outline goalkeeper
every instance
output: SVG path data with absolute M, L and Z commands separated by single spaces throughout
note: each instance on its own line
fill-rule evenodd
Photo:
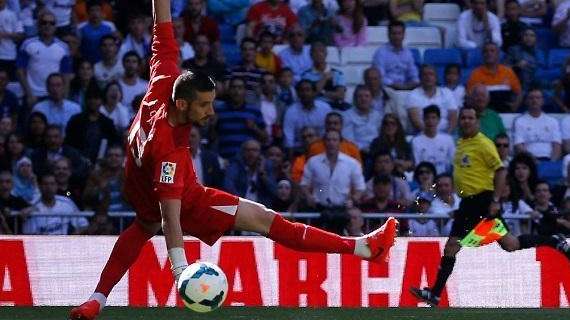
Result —
M 411 292 L 418 298 L 432 306 L 438 306 L 441 293 L 454 268 L 456 257 L 462 246 L 474 246 L 486 244 L 495 238 L 502 249 L 509 252 L 533 247 L 546 245 L 558 250 L 570 258 L 570 247 L 562 235 L 545 236 L 539 235 L 523 235 L 516 237 L 506 231 L 506 224 L 500 215 L 500 197 L 506 184 L 507 171 L 503 166 L 493 142 L 479 132 L 479 116 L 473 108 L 465 107 L 460 110 L 459 117 L 459 124 L 461 131 L 461 137 L 458 141 L 456 151 L 453 162 L 454 166 L 454 176 L 458 195 L 462 198 L 453 223 L 449 237 L 446 243 L 437 276 L 436 281 L 431 288 L 410 288 Z M 490 231 L 488 239 L 482 238 L 479 230 L 484 230 L 488 224 L 495 226 Z

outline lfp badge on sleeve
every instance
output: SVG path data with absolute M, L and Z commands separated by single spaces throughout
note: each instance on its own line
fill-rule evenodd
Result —
M 176 163 L 168 162 L 162 162 L 161 171 L 160 182 L 163 183 L 172 184 L 174 183 L 174 179 L 176 167 Z

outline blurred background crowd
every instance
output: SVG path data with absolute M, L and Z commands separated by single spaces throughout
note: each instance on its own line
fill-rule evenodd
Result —
M 570 234 L 570 155 L 570 82 L 570 0 L 464 0 L 436 1 L 408 0 L 172 0 L 174 34 L 180 47 L 181 68 L 208 72 L 217 83 L 216 116 L 205 128 L 193 128 L 189 139 L 197 177 L 204 185 L 218 188 L 264 204 L 294 219 L 302 219 L 343 235 L 361 235 L 378 226 L 385 214 L 406 214 L 399 233 L 414 236 L 447 236 L 459 200 L 452 178 L 453 160 L 458 133 L 458 109 L 469 104 L 479 113 L 481 132 L 493 141 L 509 173 L 509 185 L 503 197 L 503 214 L 528 218 L 506 220 L 515 235 L 525 232 Z M 147 90 L 152 27 L 151 3 L 145 0 L 0 0 L 0 234 L 116 234 L 132 220 L 131 209 L 122 197 L 124 146 L 131 120 Z M 76 214 L 81 211 L 94 213 L 88 216 Z

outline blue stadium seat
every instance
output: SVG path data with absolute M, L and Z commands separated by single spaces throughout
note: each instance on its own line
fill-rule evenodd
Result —
M 562 161 L 541 161 L 538 165 L 538 174 L 539 178 L 543 179 L 549 182 L 550 185 L 553 186 L 561 181 L 562 177 Z
M 416 65 L 421 65 L 422 62 L 421 55 L 420 51 L 416 48 L 410 48 L 411 51 L 415 61 Z
M 235 34 L 236 36 L 236 31 L 234 26 L 226 24 L 221 24 L 219 25 L 220 35 L 220 39 L 221 43 L 231 44 L 235 44 L 236 43 Z
M 241 56 L 239 47 L 234 43 L 221 43 L 221 48 L 223 52 L 226 59 L 225 63 L 229 66 L 234 66 L 240 63 L 241 61 Z
M 462 65 L 462 59 L 460 49 L 450 48 L 448 49 L 427 49 L 424 53 L 423 59 L 424 63 L 429 64 L 436 66 L 444 66 L 448 64 L 457 64 Z
M 473 49 L 468 49 L 464 50 L 464 56 L 465 66 L 470 68 L 479 66 L 483 63 L 483 59 L 481 49 L 477 48 Z
M 556 48 L 558 45 L 558 40 L 556 34 L 548 28 L 537 28 L 535 31 L 537 38 L 537 47 L 542 50 L 547 51 L 551 49 Z
M 467 81 L 469 78 L 474 68 L 472 67 L 464 67 L 466 68 L 462 68 L 461 73 L 461 84 L 466 85 Z
M 535 76 L 535 80 L 539 81 L 542 85 L 547 87 L 551 86 L 552 82 L 555 80 L 560 78 L 561 74 L 561 68 L 559 67 L 557 68 L 540 68 L 536 71 Z
M 553 49 L 549 51 L 548 58 L 548 67 L 551 68 L 559 68 L 563 65 L 565 60 L 570 56 L 570 49 Z

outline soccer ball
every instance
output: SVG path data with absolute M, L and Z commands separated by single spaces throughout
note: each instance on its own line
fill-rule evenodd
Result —
M 197 312 L 209 312 L 214 310 L 221 306 L 227 296 L 228 288 L 228 284 L 226 276 L 222 270 L 217 265 L 206 262 L 195 262 L 187 267 L 180 276 L 177 288 L 184 304 L 190 309 Z

